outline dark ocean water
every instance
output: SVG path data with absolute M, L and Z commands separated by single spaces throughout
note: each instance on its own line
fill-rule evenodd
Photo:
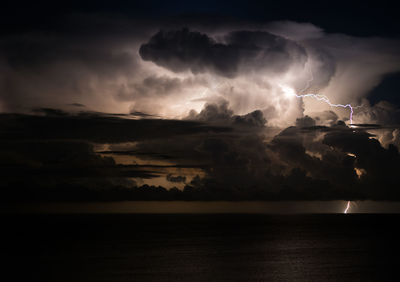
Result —
M 315 215 L 195 214 L 170 214 L 156 215 L 146 214 L 51 215 L 1 215 L 1 237 L 0 252 L 3 260 L 0 281 L 7 281 L 394 281 L 399 280 L 399 255 L 400 247 L 398 226 L 400 215 L 337 214 Z

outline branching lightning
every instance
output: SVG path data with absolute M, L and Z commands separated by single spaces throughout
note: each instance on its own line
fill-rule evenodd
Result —
M 296 97 L 299 98 L 311 97 L 319 101 L 322 101 L 326 103 L 332 107 L 350 108 L 350 114 L 349 118 L 350 120 L 350 124 L 354 123 L 353 122 L 353 118 L 354 108 L 351 104 L 335 104 L 331 103 L 329 99 L 324 95 L 319 94 L 307 93 L 308 94 L 303 94 L 299 95 L 295 94 Z
M 319 101 L 325 102 L 327 104 L 332 107 L 349 108 L 350 110 L 349 121 L 350 119 L 350 124 L 353 124 L 353 118 L 354 108 L 358 108 L 359 106 L 355 107 L 350 104 L 335 104 L 330 101 L 329 98 L 324 95 L 320 94 L 311 93 L 301 94 L 297 94 L 292 88 L 280 85 L 282 90 L 286 93 L 296 96 L 298 98 L 303 98 L 310 97 L 315 99 Z M 308 79 L 306 85 L 300 92 L 300 93 L 304 93 L 307 89 L 309 89 L 310 85 L 314 79 L 313 74 L 310 68 L 307 68 L 310 74 L 310 79 Z
M 310 97 L 323 102 L 327 103 L 329 106 L 334 107 L 349 108 L 350 112 L 349 116 L 350 124 L 353 124 L 353 118 L 354 108 L 357 108 L 361 106 L 354 107 L 350 104 L 334 104 L 330 102 L 329 98 L 324 95 L 311 93 L 301 94 L 296 94 L 292 88 L 289 92 L 290 92 L 298 98 L 301 98 Z M 305 87 L 300 91 L 300 93 L 304 93 L 310 86 L 313 80 L 314 79 L 313 74 L 310 68 L 308 68 L 310 74 L 310 78 L 307 82 Z M 346 208 L 345 206 L 344 214 L 346 214 L 349 212 L 351 205 L 351 201 L 347 201 Z M 283 91 L 287 93 L 288 92 L 288 88 L 287 88 L 282 87 Z

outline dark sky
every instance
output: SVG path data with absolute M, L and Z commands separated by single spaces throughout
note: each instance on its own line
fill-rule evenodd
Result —
M 156 19 L 180 17 L 209 17 L 222 20 L 232 18 L 236 20 L 263 22 L 282 20 L 287 20 L 312 23 L 323 28 L 329 32 L 337 32 L 360 36 L 382 36 L 396 37 L 400 36 L 398 11 L 395 1 L 273 1 L 211 1 L 207 0 L 203 1 L 124 1 L 120 0 L 112 1 L 73 1 L 10 1 L 1 8 L 1 28 L 3 32 L 8 32 L 38 28 L 43 29 L 54 29 L 63 27 L 63 16 L 73 13 L 100 14 L 112 14 L 124 16 L 129 18 Z

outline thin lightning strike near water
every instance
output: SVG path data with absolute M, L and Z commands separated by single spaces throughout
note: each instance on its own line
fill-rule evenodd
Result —
M 351 201 L 348 201 L 346 207 L 344 211 L 344 214 L 347 214 L 350 208 Z

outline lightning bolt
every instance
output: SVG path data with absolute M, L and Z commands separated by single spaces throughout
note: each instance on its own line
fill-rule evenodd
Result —
M 292 93 L 298 98 L 301 98 L 310 97 L 323 102 L 327 103 L 329 106 L 334 107 L 349 108 L 350 112 L 349 116 L 350 124 L 353 124 L 353 120 L 354 108 L 357 108 L 361 106 L 358 106 L 355 107 L 350 104 L 335 104 L 330 102 L 329 98 L 324 95 L 311 93 L 303 94 L 296 94 L 293 89 Z M 310 68 L 307 68 L 310 74 L 310 79 L 308 79 L 306 85 L 300 92 L 301 93 L 305 92 L 310 86 L 313 80 L 314 79 L 313 74 Z M 351 201 L 347 201 L 346 207 L 343 214 L 347 214 L 351 206 Z
M 354 109 L 359 107 L 361 106 L 353 106 L 350 104 L 335 104 L 331 102 L 327 96 L 321 94 L 311 93 L 302 94 L 298 94 L 292 89 L 288 87 L 280 85 L 283 91 L 290 94 L 295 96 L 298 98 L 303 98 L 310 97 L 315 99 L 319 101 L 325 102 L 327 104 L 332 107 L 341 108 L 349 108 L 350 112 L 349 116 L 350 124 L 353 124 L 353 119 Z M 309 67 L 307 67 L 308 72 L 309 70 L 310 77 L 307 81 L 305 86 L 300 92 L 300 93 L 304 93 L 309 88 L 311 84 L 314 79 L 313 73 Z
M 350 208 L 351 201 L 348 201 L 346 207 L 344 211 L 344 214 L 347 214 Z
M 298 98 L 305 98 L 310 97 L 314 99 L 325 103 L 332 107 L 341 108 L 346 108 L 350 109 L 349 119 L 351 124 L 353 124 L 353 119 L 354 109 L 361 107 L 362 106 L 353 106 L 349 103 L 350 104 L 335 104 L 331 102 L 327 96 L 321 94 L 315 93 L 310 93 L 300 94 L 296 93 L 294 89 L 290 87 L 280 84 L 278 84 L 283 91 L 291 96 L 294 96 Z M 306 82 L 305 87 L 298 93 L 303 93 L 310 88 L 312 81 L 313 83 L 314 77 L 311 69 L 308 65 L 306 68 L 309 73 L 310 78 Z M 211 88 L 209 87 L 204 90 L 201 95 L 203 96 L 210 90 L 215 90 L 228 83 L 229 82 L 221 82 Z
M 318 94 L 308 93 L 306 94 L 300 94 L 302 95 L 295 94 L 296 97 L 299 98 L 311 97 L 319 101 L 322 101 L 328 104 L 329 106 L 334 107 L 349 108 L 350 110 L 349 120 L 350 118 L 350 124 L 353 124 L 353 119 L 354 107 L 350 104 L 335 104 L 331 103 L 329 99 L 324 95 Z

